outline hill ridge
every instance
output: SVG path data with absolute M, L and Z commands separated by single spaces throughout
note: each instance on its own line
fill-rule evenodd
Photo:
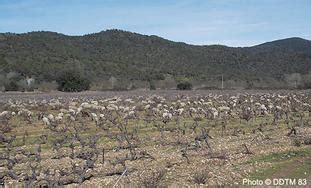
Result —
M 197 46 L 222 46 L 234 48 L 245 48 L 257 46 L 262 45 L 267 43 L 271 43 L 280 41 L 293 40 L 298 40 L 296 39 L 303 41 L 311 42 L 311 40 L 296 36 L 278 39 L 273 40 L 250 46 L 243 46 L 245 47 L 239 46 L 235 46 L 237 47 L 230 46 L 223 44 L 203 44 L 201 45 L 188 43 L 181 41 L 176 41 L 164 38 L 160 36 L 152 34 L 151 35 L 138 33 L 120 29 L 106 29 L 108 30 L 104 30 L 97 32 L 84 34 L 76 35 L 65 34 L 60 32 L 49 31 L 45 30 L 39 31 L 33 31 L 20 33 L 10 32 L 6 32 L 0 33 L 0 35 L 14 35 L 18 36 L 20 35 L 37 34 L 41 33 L 59 35 L 67 37 L 83 37 L 95 35 L 110 33 L 125 33 L 138 35 L 146 37 L 154 37 L 171 42 L 178 43 L 183 43 L 188 45 Z
M 79 36 L 70 36 L 54 32 L 48 32 L 44 31 L 19 34 L 5 33 L 0 34 L 0 55 L 1 75 L 7 78 L 10 72 L 18 73 L 24 77 L 29 76 L 34 77 L 39 81 L 53 81 L 59 73 L 67 70 L 80 72 L 86 75 L 94 82 L 99 82 L 114 77 L 118 79 L 127 81 L 136 80 L 146 81 L 155 80 L 164 80 L 169 77 L 178 80 L 181 76 L 194 80 L 218 80 L 218 75 L 223 74 L 226 81 L 249 83 L 262 82 L 268 85 L 272 82 L 286 81 L 288 75 L 296 73 L 307 76 L 311 70 L 311 41 L 295 37 L 273 41 L 250 47 L 231 47 L 220 45 L 190 45 L 185 43 L 172 41 L 153 35 L 146 35 L 115 29 Z

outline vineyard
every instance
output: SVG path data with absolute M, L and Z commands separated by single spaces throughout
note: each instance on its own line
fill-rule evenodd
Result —
M 13 186 L 49 187 L 64 186 L 107 187 L 136 186 L 145 187 L 211 185 L 234 185 L 241 184 L 243 178 L 256 178 L 263 179 L 268 177 L 283 178 L 302 178 L 311 179 L 311 95 L 309 91 L 292 91 L 232 92 L 180 92 L 150 93 L 143 91 L 135 93 L 121 93 L 73 94 L 67 95 L 3 94 L 0 98 L 0 185 Z

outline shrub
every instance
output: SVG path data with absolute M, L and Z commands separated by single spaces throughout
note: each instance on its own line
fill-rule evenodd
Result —
M 293 145 L 297 147 L 300 147 L 301 145 L 301 141 L 299 139 L 295 138 L 294 140 L 293 138 Z
M 149 82 L 149 89 L 152 90 L 156 90 L 155 82 L 152 80 L 150 81 Z
M 46 82 L 44 81 L 39 84 L 38 85 L 38 90 L 41 91 L 46 92 L 50 91 L 57 90 L 58 86 L 56 82 L 55 81 L 53 82 Z
M 37 90 L 37 86 L 35 82 L 30 83 L 28 84 L 26 79 L 22 79 L 18 81 L 17 84 L 20 92 L 21 91 L 26 91 L 30 92 L 35 90 L 36 88 Z
M 192 89 L 192 85 L 189 81 L 185 80 L 184 81 L 180 81 L 177 85 L 177 89 L 182 90 L 191 90 Z
M 70 92 L 78 92 L 82 91 L 87 90 L 90 88 L 90 84 L 91 84 L 90 80 L 78 73 L 74 72 L 64 72 L 56 81 L 58 85 L 58 89 L 59 91 Z
M 19 87 L 17 83 L 14 81 L 10 81 L 4 85 L 5 91 L 19 91 Z
M 14 72 L 10 72 L 1 76 L 1 81 L 5 91 L 25 91 L 25 89 L 26 88 L 22 87 L 21 83 L 23 79 L 23 76 L 22 78 L 21 74 Z
M 303 139 L 303 144 L 307 145 L 311 145 L 311 137 L 307 137 Z
M 163 179 L 166 173 L 166 170 L 162 169 L 159 170 L 151 173 L 152 174 L 147 175 L 141 179 L 142 185 L 147 188 L 149 187 L 151 188 L 160 187 L 161 180 Z
M 194 173 L 193 178 L 193 182 L 196 184 L 206 184 L 208 180 L 208 171 L 206 170 L 198 170 L 198 171 Z

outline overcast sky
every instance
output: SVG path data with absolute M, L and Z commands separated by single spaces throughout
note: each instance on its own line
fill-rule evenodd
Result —
M 273 40 L 291 37 L 300 37 L 311 40 L 311 0 L 0 0 L 0 32 L 15 32 L 20 33 L 32 31 L 54 31 L 69 35 L 80 35 L 98 32 L 103 30 L 115 28 L 150 35 L 156 35 L 171 40 L 184 42 L 192 44 L 222 44 L 230 46 L 249 46 Z

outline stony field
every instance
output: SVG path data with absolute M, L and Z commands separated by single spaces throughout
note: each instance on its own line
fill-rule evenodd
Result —
M 100 92 L 68 93 L 0 93 L 0 185 L 15 186 L 54 186 L 114 187 L 172 187 L 206 185 L 242 185 L 243 179 L 289 178 L 304 179 L 310 187 L 311 174 L 311 91 L 287 91 L 280 91 L 162 91 Z

